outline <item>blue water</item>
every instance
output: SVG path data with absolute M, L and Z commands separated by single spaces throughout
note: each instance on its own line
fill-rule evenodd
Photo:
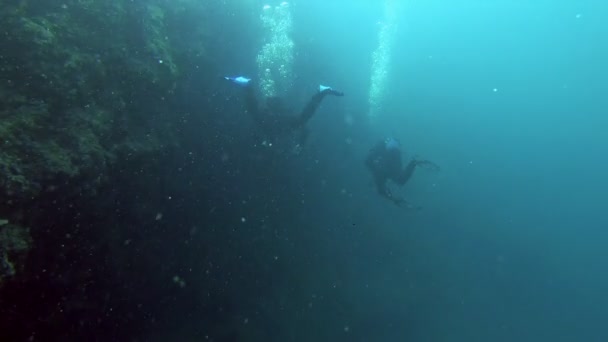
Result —
M 291 0 L 294 50 L 292 88 L 285 87 L 284 107 L 297 111 L 323 83 L 346 93 L 344 97 L 327 96 L 308 125 L 311 135 L 299 154 L 291 153 L 290 135 L 270 147 L 247 111 L 242 90 L 222 77 L 244 75 L 260 86 L 256 58 L 268 35 L 259 19 L 265 0 L 211 1 L 192 0 L 68 1 L 64 4 L 38 1 L 2 1 L 4 25 L 0 45 L 0 89 L 3 142 L 0 192 L 8 196 L 0 204 L 0 341 L 82 341 L 445 342 L 608 342 L 608 200 L 608 86 L 608 2 L 595 0 Z M 405 162 L 416 155 L 440 165 L 440 172 L 419 168 L 405 187 L 390 187 L 420 210 L 404 210 L 378 195 L 364 161 L 370 148 L 390 134 L 402 142 Z M 369 101 L 374 50 L 378 47 L 385 2 L 398 4 L 382 105 L 371 121 Z
M 607 341 L 608 291 L 606 193 L 608 189 L 608 98 L 606 94 L 608 47 L 608 4 L 597 1 L 407 1 L 399 18 L 384 111 L 373 125 L 365 123 L 370 53 L 375 47 L 376 20 L 382 16 L 382 4 L 336 1 L 332 3 L 297 3 L 295 36 L 301 50 L 299 70 L 310 83 L 321 73 L 348 93 L 347 103 L 328 103 L 312 123 L 317 145 L 324 147 L 317 157 L 330 184 L 319 196 L 311 212 L 319 214 L 319 223 L 333 228 L 321 239 L 332 252 L 325 256 L 332 267 L 320 283 L 335 275 L 345 311 L 319 310 L 317 314 L 329 323 L 315 335 L 302 326 L 297 340 L 390 341 Z M 424 208 L 418 213 L 405 213 L 376 197 L 360 161 L 372 143 L 389 133 L 400 137 L 409 155 L 419 154 L 442 165 L 441 173 L 418 172 L 400 193 Z M 355 117 L 355 125 L 344 123 L 343 116 Z M 346 149 L 344 139 L 353 137 L 353 143 Z

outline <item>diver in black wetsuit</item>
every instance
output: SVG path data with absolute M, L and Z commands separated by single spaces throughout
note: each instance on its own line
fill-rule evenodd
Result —
M 244 77 L 225 77 L 225 79 L 241 86 L 245 88 L 246 94 L 246 104 L 247 110 L 266 137 L 272 140 L 283 135 L 295 134 L 299 135 L 298 139 L 300 144 L 304 143 L 308 135 L 306 128 L 307 122 L 311 119 L 324 98 L 328 95 L 339 96 L 344 96 L 344 94 L 329 87 L 320 85 L 318 92 L 316 92 L 298 115 L 285 115 L 289 112 L 279 97 L 270 97 L 266 99 L 266 106 L 262 108 L 259 106 L 251 80 Z
M 401 186 L 407 183 L 412 176 L 417 166 L 424 166 L 436 170 L 440 169 L 437 165 L 427 160 L 420 160 L 413 158 L 404 169 L 402 165 L 401 148 L 399 141 L 393 138 L 388 138 L 383 141 L 375 145 L 369 152 L 365 162 L 366 165 L 371 172 L 374 178 L 376 188 L 379 194 L 399 206 L 411 207 L 405 199 L 393 195 L 387 185 L 387 181 L 391 180 Z

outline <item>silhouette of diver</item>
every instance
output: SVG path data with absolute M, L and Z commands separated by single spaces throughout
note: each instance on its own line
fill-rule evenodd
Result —
M 245 100 L 247 109 L 256 124 L 271 143 L 279 137 L 287 135 L 298 135 L 297 139 L 299 144 L 304 144 L 308 136 L 308 131 L 306 125 L 313 116 L 323 100 L 327 95 L 342 96 L 345 94 L 326 86 L 320 85 L 318 90 L 307 103 L 298 115 L 291 115 L 290 112 L 279 97 L 267 97 L 265 107 L 260 107 L 256 97 L 254 88 L 250 79 L 241 76 L 239 77 L 225 77 L 225 79 L 241 86 L 245 88 L 246 94 Z
M 393 195 L 387 185 L 387 180 L 392 180 L 400 186 L 405 185 L 411 178 L 417 166 L 424 166 L 433 170 L 440 170 L 437 165 L 427 160 L 421 160 L 413 158 L 404 169 L 402 165 L 401 146 L 397 139 L 389 137 L 375 145 L 369 152 L 364 162 L 373 175 L 376 188 L 379 194 L 399 206 L 409 208 L 413 208 L 405 199 Z

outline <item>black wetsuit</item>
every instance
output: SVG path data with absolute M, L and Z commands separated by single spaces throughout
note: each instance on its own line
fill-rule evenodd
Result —
M 384 142 L 378 142 L 369 152 L 365 162 L 367 167 L 370 169 L 374 178 L 376 189 L 381 196 L 393 201 L 397 204 L 404 202 L 403 199 L 394 197 L 387 187 L 387 181 L 391 180 L 401 186 L 407 183 L 413 174 L 418 162 L 415 158 L 409 162 L 404 169 L 402 163 L 401 150 L 397 148 L 387 149 Z
M 286 115 L 286 113 L 278 112 L 276 108 L 272 110 L 268 108 L 260 108 L 253 86 L 249 85 L 246 88 L 246 107 L 255 122 L 266 137 L 272 140 L 278 137 L 291 134 L 297 134 L 299 144 L 304 143 L 308 135 L 305 125 L 313 116 L 324 98 L 328 95 L 343 96 L 343 93 L 332 90 L 320 91 L 313 95 L 312 97 L 298 115 Z

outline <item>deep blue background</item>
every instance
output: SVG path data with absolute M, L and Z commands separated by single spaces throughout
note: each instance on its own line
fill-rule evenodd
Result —
M 302 229 L 308 229 L 327 259 L 309 257 L 321 264 L 324 259 L 331 270 L 316 274 L 316 280 L 330 297 L 332 273 L 342 280 L 338 295 L 349 309 L 317 312 L 319 321 L 332 321 L 319 339 L 340 338 L 343 326 L 350 326 L 345 341 L 393 341 L 410 339 L 420 341 L 606 341 L 608 336 L 605 319 L 608 312 L 606 264 L 608 239 L 606 211 L 608 126 L 606 89 L 608 49 L 607 5 L 596 1 L 406 1 L 403 6 L 394 42 L 385 110 L 374 124 L 366 122 L 366 104 L 372 52 L 376 43 L 377 21 L 382 20 L 382 3 L 333 1 L 294 3 L 294 38 L 298 52 L 296 73 L 301 76 L 299 88 L 313 87 L 319 79 L 342 87 L 349 95 L 341 102 L 327 101 L 312 122 L 315 166 L 301 176 L 312 201 L 306 204 L 312 214 L 301 219 Z M 378 199 L 361 162 L 369 145 L 389 133 L 401 138 L 409 155 L 418 154 L 439 163 L 443 170 L 436 175 L 421 170 L 400 193 L 425 208 L 418 213 L 405 213 Z M 355 118 L 351 125 L 344 117 Z

